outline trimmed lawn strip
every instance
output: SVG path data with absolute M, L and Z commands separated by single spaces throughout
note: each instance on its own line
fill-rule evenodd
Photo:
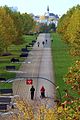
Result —
M 17 45 L 11 45 L 8 49 L 9 53 L 13 54 L 9 56 L 0 56 L 0 77 L 2 77 L 8 79 L 15 78 L 16 77 L 16 73 L 12 73 L 8 71 L 7 72 L 5 68 L 8 64 L 9 67 L 11 65 L 16 66 L 16 70 L 18 70 L 20 68 L 21 64 L 22 63 L 11 63 L 10 59 L 11 61 L 11 58 L 15 57 L 13 58 L 17 58 L 21 61 L 19 62 L 23 62 L 25 59 L 26 58 L 21 58 L 20 55 L 22 53 L 21 49 L 27 47 L 25 46 L 32 42 L 32 40 L 36 40 L 36 35 L 24 35 L 23 38 L 23 44 Z M 0 83 L 0 89 L 8 87 L 11 88 L 12 87 L 11 83 L 7 84 L 9 83 L 4 84 L 6 83 Z M 32 48 L 33 47 L 28 48 L 31 50 Z
M 52 34 L 52 36 L 53 42 L 51 46 L 52 48 L 52 55 L 53 63 L 53 67 L 55 74 L 54 72 L 55 76 L 55 82 L 58 87 L 59 85 L 59 89 L 62 97 L 65 93 L 64 90 L 65 89 L 67 88 L 68 89 L 70 88 L 65 85 L 67 84 L 65 84 L 63 79 L 67 72 L 68 72 L 68 68 L 74 64 L 75 60 L 80 59 L 80 58 L 76 57 L 78 58 L 72 56 L 71 57 L 69 53 L 69 49 L 68 45 L 63 42 L 60 37 L 57 33 L 56 33 Z

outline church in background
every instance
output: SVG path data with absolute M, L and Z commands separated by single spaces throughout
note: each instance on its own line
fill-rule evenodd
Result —
M 45 15 L 39 16 L 33 16 L 34 20 L 38 23 L 43 23 L 48 25 L 54 23 L 57 28 L 58 19 L 59 21 L 59 16 L 53 13 L 49 12 L 49 6 L 47 6 L 47 11 L 43 14 Z

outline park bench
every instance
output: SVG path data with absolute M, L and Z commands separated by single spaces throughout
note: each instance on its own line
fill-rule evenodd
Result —
M 6 96 L 0 96 L 0 103 L 10 103 L 11 102 L 11 98 Z
M 33 43 L 29 43 L 29 45 L 33 46 L 35 44 Z
M 13 110 L 15 108 L 15 104 L 14 103 L 11 105 L 8 103 L 0 103 L 0 111 L 3 112 L 4 110 L 4 112 L 8 111 L 12 108 Z
M 15 70 L 17 68 L 14 66 L 6 66 L 6 70 Z
M 12 57 L 11 62 L 19 62 L 19 59 L 15 58 L 13 58 Z
M 6 78 L 0 77 L 0 82 L 5 81 L 6 81 Z
M 32 47 L 30 45 L 26 45 L 26 49 L 28 47 Z
M 6 103 L 0 103 L 0 111 L 6 111 L 7 109 L 8 104 Z
M 53 42 L 53 40 L 50 41 Z
M 13 90 L 11 89 L 0 89 L 0 94 L 12 94 L 13 92 Z
M 0 111 L 6 111 L 12 108 L 13 110 L 16 106 L 15 99 L 17 97 L 19 97 L 19 95 L 15 95 L 13 96 L 0 96 Z
M 2 56 L 9 56 L 13 54 L 10 53 L 3 53 Z
M 21 51 L 24 52 L 28 52 L 30 51 L 26 48 L 22 48 Z
M 20 57 L 28 57 L 28 53 L 21 53 Z
M 37 40 L 32 40 L 32 43 L 35 43 L 36 41 Z

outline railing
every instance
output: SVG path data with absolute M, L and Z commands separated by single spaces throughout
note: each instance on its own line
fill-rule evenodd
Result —
M 59 86 L 56 85 L 54 82 L 52 82 L 52 81 L 46 78 L 43 77 L 37 77 L 36 75 L 35 77 L 17 77 L 13 79 L 10 79 L 5 82 L 13 82 L 14 80 L 15 79 L 17 81 L 17 80 L 23 80 L 24 79 L 25 80 L 25 79 L 38 79 L 39 80 L 39 79 L 42 79 L 43 80 L 43 79 L 50 82 L 53 86 L 55 86 L 56 90 L 58 91 L 58 94 L 59 94 L 59 99 L 60 99 L 60 101 L 62 101 L 62 99 L 61 99 L 61 93 L 60 93 Z M 24 79 L 24 78 L 26 78 Z

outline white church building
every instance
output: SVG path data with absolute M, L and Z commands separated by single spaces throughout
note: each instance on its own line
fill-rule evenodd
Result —
M 34 16 L 34 20 L 39 23 L 42 23 L 46 24 L 44 23 L 49 24 L 47 25 L 54 23 L 57 27 L 58 19 L 59 21 L 59 16 L 53 13 L 50 13 L 49 10 L 49 6 L 47 6 L 47 12 L 43 13 L 45 14 L 41 16 Z

